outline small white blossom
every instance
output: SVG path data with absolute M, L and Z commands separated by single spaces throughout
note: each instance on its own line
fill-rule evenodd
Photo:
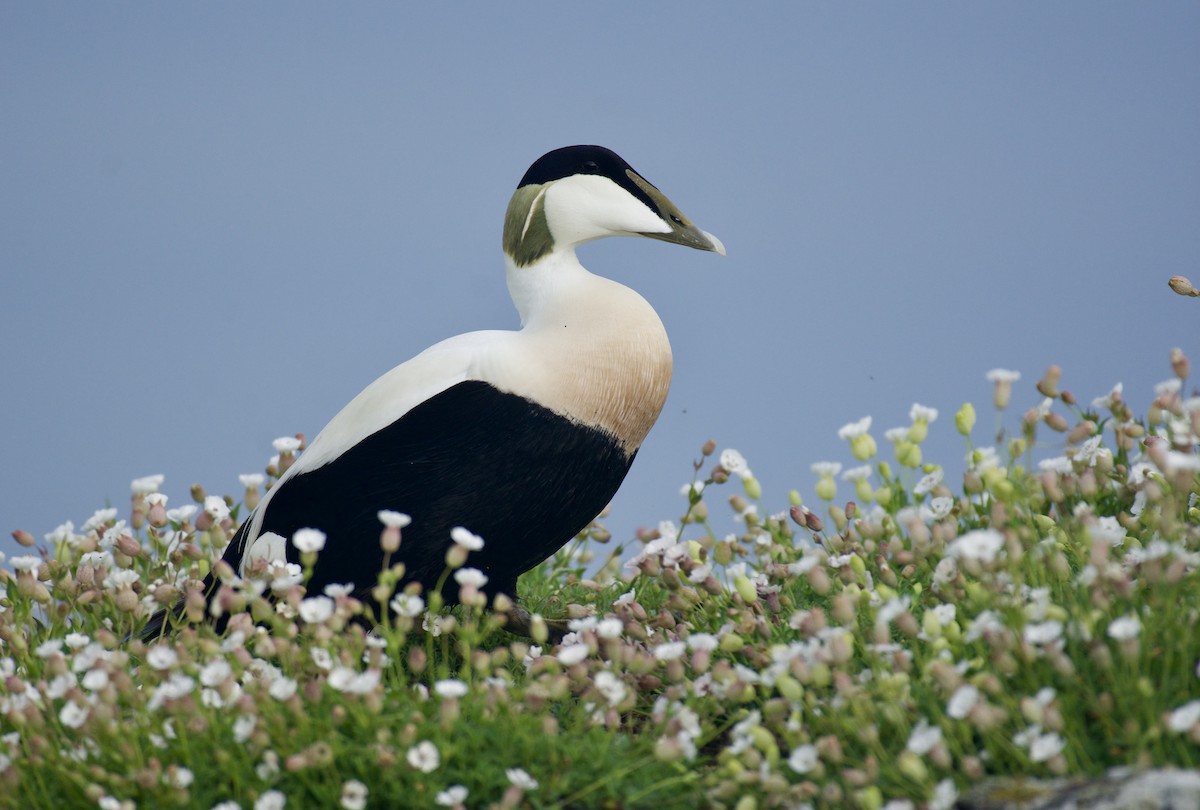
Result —
M 934 794 L 929 803 L 929 810 L 952 810 L 957 801 L 958 795 L 953 779 L 947 778 L 942 780 L 935 786 Z
M 310 528 L 304 528 L 296 531 L 293 535 L 292 543 L 296 549 L 302 552 L 318 552 L 324 549 L 326 542 L 326 537 L 325 533 L 319 530 Z
M 296 436 L 285 436 L 273 440 L 272 445 L 275 451 L 280 454 L 290 452 L 294 452 L 300 448 L 301 442 Z
M 278 790 L 268 790 L 259 796 L 254 803 L 254 810 L 283 810 L 286 804 L 286 795 L 282 792 Z
M 438 805 L 449 807 L 463 804 L 469 795 L 469 791 L 465 786 L 456 784 L 451 786 L 440 792 L 436 795 L 435 800 Z
M 469 551 L 476 551 L 481 550 L 484 546 L 484 542 L 483 538 L 460 526 L 456 526 L 451 531 L 451 538 L 453 542 Z
M 157 474 L 134 479 L 131 483 L 131 489 L 134 495 L 144 495 L 157 492 L 165 479 L 165 475 Z
M 977 560 L 987 563 L 994 561 L 998 553 L 1004 546 L 1004 535 L 995 529 L 981 529 L 972 531 L 960 536 L 951 542 L 947 550 L 951 557 Z
M 468 685 L 460 679 L 445 679 L 437 681 L 434 685 L 434 689 L 435 693 L 444 698 L 460 698 L 467 694 L 468 690 Z
M 212 660 L 202 668 L 199 674 L 199 679 L 202 685 L 209 687 L 215 687 L 222 684 L 232 676 L 232 669 L 230 665 L 226 660 L 217 658 Z
M 624 626 L 620 619 L 609 617 L 598 621 L 596 628 L 596 633 L 600 638 L 607 639 L 612 639 L 619 638 L 623 632 Z
M 1200 700 L 1193 700 L 1173 710 L 1167 717 L 1167 729 L 1177 733 L 1187 733 L 1200 722 Z
M 811 471 L 820 477 L 835 477 L 841 472 L 843 464 L 836 462 L 817 462 L 810 465 Z
M 1111 638 L 1118 641 L 1123 641 L 1137 638 L 1141 631 L 1141 623 L 1137 616 L 1131 614 L 1116 619 L 1110 623 L 1107 629 L 1107 635 Z
M 746 460 L 740 452 L 735 449 L 729 448 L 722 451 L 719 456 L 719 462 L 722 467 L 731 474 L 736 475 L 742 478 L 751 477 L 751 473 L 748 467 Z
M 146 658 L 147 662 L 153 668 L 159 670 L 166 670 L 174 667 L 178 660 L 178 655 L 174 649 L 163 644 L 156 644 L 147 651 Z
M 243 714 L 238 717 L 233 726 L 233 732 L 235 741 L 239 743 L 244 743 L 251 735 L 255 729 L 257 724 L 257 716 L 250 714 Z
M 224 499 L 214 495 L 205 497 L 203 508 L 215 521 L 219 522 L 230 516 L 229 508 Z
M 406 756 L 406 760 L 411 767 L 424 773 L 431 773 L 440 766 L 440 754 L 436 746 L 431 741 L 423 741 L 408 749 Z
M 474 568 L 460 568 L 454 572 L 454 580 L 461 586 L 473 586 L 477 588 L 482 588 L 488 581 L 488 577 L 481 570 Z
M 242 486 L 248 489 L 257 489 L 263 486 L 265 482 L 265 476 L 261 473 L 253 473 L 249 474 L 240 474 L 238 477 Z
M 627 696 L 627 689 L 622 680 L 608 670 L 602 670 L 594 676 L 594 684 L 610 706 L 616 706 Z
M 980 698 L 979 690 L 974 686 L 969 684 L 963 684 L 957 688 L 948 702 L 946 711 L 947 715 L 955 719 L 964 719 L 978 702 Z
M 868 432 L 872 423 L 872 416 L 866 416 L 859 420 L 845 425 L 840 428 L 837 433 L 838 438 L 846 440 L 853 439 Z
M 1061 638 L 1063 631 L 1063 624 L 1055 619 L 1047 621 L 1027 624 L 1023 631 L 1023 637 L 1026 643 L 1033 645 L 1044 645 L 1052 643 Z
M 90 712 L 89 708 L 82 707 L 73 702 L 69 701 L 64 704 L 59 713 L 59 718 L 63 725 L 73 729 L 79 729 L 86 721 Z
M 923 477 L 915 486 L 913 490 L 914 494 L 919 495 L 926 495 L 943 482 L 944 472 L 941 468 L 937 468 Z
M 312 624 L 324 622 L 333 615 L 335 608 L 335 601 L 326 595 L 304 598 L 300 603 L 298 611 L 301 619 L 307 623 Z
M 390 603 L 392 610 L 398 615 L 408 617 L 415 617 L 421 615 L 425 609 L 425 602 L 423 598 L 418 595 L 401 592 L 393 597 Z
M 531 791 L 537 789 L 539 784 L 530 774 L 523 769 L 519 768 L 506 769 L 506 776 L 511 784 L 525 791 Z
M 42 562 L 42 558 L 36 555 L 19 555 L 11 558 L 9 561 L 15 571 L 36 571 L 40 566 Z
M 669 661 L 679 659 L 685 654 L 687 645 L 684 641 L 662 643 L 654 648 L 654 657 L 661 661 Z
M 842 473 L 842 480 L 849 481 L 867 480 L 870 476 L 872 471 L 871 465 L 862 465 L 857 467 L 851 468 Z
M 816 747 L 812 745 L 803 745 L 793 749 L 788 758 L 788 764 L 791 769 L 797 773 L 804 774 L 813 770 L 819 764 L 819 757 Z
M 344 810 L 362 810 L 366 807 L 369 791 L 366 785 L 360 781 L 352 779 L 343 783 L 340 805 Z
M 556 657 L 558 661 L 566 666 L 571 666 L 581 662 L 586 659 L 590 652 L 588 646 L 582 643 L 578 643 L 562 647 Z
M 377 514 L 378 519 L 385 527 L 402 529 L 411 524 L 411 517 L 403 513 L 391 510 L 380 510 Z
M 929 725 L 925 719 L 921 718 L 911 732 L 906 745 L 906 749 L 919 756 L 926 754 L 942 741 L 942 730 L 938 725 Z
M 938 416 L 938 409 L 931 407 L 922 405 L 918 403 L 914 403 L 910 409 L 909 417 L 914 423 L 918 421 L 924 421 L 928 424 L 931 424 L 937 420 Z
M 1057 733 L 1037 734 L 1030 742 L 1029 751 L 1031 761 L 1036 763 L 1046 761 L 1061 753 L 1065 747 L 1065 741 Z
M 297 691 L 298 685 L 295 680 L 285 677 L 279 677 L 272 681 L 268 689 L 268 694 L 273 698 L 280 701 L 285 701 L 291 698 Z
M 1000 368 L 996 368 L 986 373 L 986 378 L 989 382 L 998 383 L 1012 383 L 1018 381 L 1021 377 L 1020 372 Z

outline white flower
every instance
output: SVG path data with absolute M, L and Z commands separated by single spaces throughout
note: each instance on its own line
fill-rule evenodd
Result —
M 1043 645 L 1052 643 L 1062 637 L 1063 629 L 1062 623 L 1056 620 L 1049 620 L 1044 622 L 1027 624 L 1023 631 L 1023 637 L 1026 643 L 1033 645 Z
M 273 698 L 280 701 L 285 701 L 291 698 L 296 693 L 298 685 L 295 680 L 285 677 L 279 677 L 272 681 L 268 689 L 268 694 Z
M 1192 700 L 1171 712 L 1167 719 L 1167 727 L 1172 731 L 1178 733 L 1188 733 L 1200 720 L 1200 700 Z
M 942 741 L 942 729 L 938 726 L 929 724 L 922 717 L 911 732 L 906 745 L 906 749 L 919 756 L 927 753 Z
M 1065 741 L 1057 734 L 1052 732 L 1044 734 L 1038 734 L 1032 740 L 1029 748 L 1030 758 L 1034 763 L 1043 762 L 1052 758 L 1062 752 L 1065 747 Z
M 602 670 L 594 676 L 594 685 L 610 706 L 616 706 L 626 697 L 627 690 L 622 680 L 607 670 Z
M 914 494 L 919 495 L 926 495 L 943 482 L 944 472 L 941 468 L 937 468 L 923 477 L 915 486 L 913 490 Z
M 691 497 L 693 493 L 698 497 L 703 492 L 704 486 L 704 482 L 700 481 L 685 483 L 681 488 L 681 494 L 685 497 Z
M 942 780 L 935 786 L 934 795 L 929 803 L 929 810 L 952 810 L 957 800 L 958 796 L 957 790 L 952 779 L 948 778 Z
M 916 422 L 922 420 L 929 424 L 935 422 L 938 417 L 938 410 L 935 408 L 914 403 L 910 409 L 909 417 L 911 421 Z
M 36 571 L 40 566 L 42 562 L 42 557 L 35 555 L 22 555 L 11 558 L 9 561 L 15 571 Z
M 385 527 L 402 529 L 411 523 L 411 517 L 403 513 L 391 510 L 380 510 L 377 514 L 378 519 Z
M 436 795 L 435 800 L 438 805 L 449 807 L 460 805 L 464 803 L 469 794 L 468 790 L 465 786 L 456 784 L 451 786 L 440 792 Z
M 1061 475 L 1068 474 L 1073 471 L 1073 465 L 1071 460 L 1064 455 L 1041 460 L 1038 465 L 1040 470 L 1044 472 L 1052 472 Z
M 812 745 L 803 745 L 793 749 L 788 759 L 788 764 L 791 769 L 797 773 L 804 774 L 810 772 L 818 765 L 819 761 L 818 753 L 816 747 Z
M 164 775 L 164 781 L 171 786 L 182 789 L 189 787 L 194 781 L 194 774 L 189 768 L 178 766 L 171 766 Z
M 529 791 L 537 789 L 539 783 L 528 773 L 524 769 L 518 768 L 510 768 L 506 770 L 506 776 L 510 783 L 525 791 Z
M 842 471 L 842 464 L 838 462 L 817 462 L 810 465 L 811 471 L 820 477 L 835 477 Z
M 329 583 L 324 587 L 323 592 L 326 596 L 335 599 L 339 597 L 350 596 L 354 593 L 354 583 Z
M 408 749 L 406 756 L 406 760 L 411 767 L 424 773 L 429 773 L 437 769 L 440 764 L 440 754 L 436 746 L 431 741 L 423 741 Z
M 59 718 L 63 725 L 73 729 L 77 729 L 81 727 L 89 716 L 90 710 L 73 702 L 69 701 L 64 704 L 59 713 Z
M 238 476 L 240 484 L 247 489 L 257 489 L 264 485 L 265 481 L 265 476 L 261 473 L 253 473 L 249 474 L 241 474 Z
M 397 615 L 408 617 L 415 617 L 421 615 L 425 609 L 425 603 L 422 597 L 418 595 L 401 592 L 393 597 L 390 603 L 391 608 Z
M 988 563 L 994 561 L 997 554 L 1004 546 L 1004 535 L 995 529 L 981 529 L 972 531 L 960 536 L 951 542 L 947 550 L 951 557 L 973 559 Z
M 1107 629 L 1107 635 L 1111 638 L 1118 641 L 1123 641 L 1137 638 L 1140 633 L 1142 625 L 1139 619 L 1135 615 L 1132 614 L 1116 619 L 1110 623 Z
M 66 646 L 74 650 L 87 646 L 91 641 L 90 637 L 81 633 L 74 632 L 66 635 L 64 639 Z
M 943 496 L 930 499 L 928 507 L 928 517 L 934 520 L 940 520 L 948 516 L 953 507 L 954 503 L 953 498 Z
M 460 679 L 446 679 L 437 681 L 434 685 L 434 691 L 440 696 L 444 698 L 459 698 L 467 694 L 468 690 L 468 685 Z
M 870 465 L 862 465 L 857 467 L 851 468 L 842 473 L 842 480 L 849 481 L 854 481 L 865 480 L 870 477 L 872 470 Z
M 97 530 L 115 520 L 119 511 L 114 507 L 96 510 L 91 517 L 80 527 L 82 532 L 86 533 Z M 46 539 L 50 542 L 50 535 L 46 535 Z M 58 540 L 65 539 L 65 537 L 59 537 Z
M 178 656 L 174 649 L 163 644 L 158 644 L 149 648 L 146 654 L 146 659 L 150 666 L 157 670 L 164 670 L 172 668 L 178 662 Z
M 477 588 L 482 588 L 488 581 L 488 577 L 481 570 L 474 568 L 461 568 L 455 571 L 454 576 L 455 581 L 461 586 L 473 586 Z
M 451 538 L 453 542 L 469 551 L 478 551 L 484 547 L 484 542 L 483 538 L 460 526 L 456 526 L 451 531 Z
M 852 439 L 864 434 L 869 430 L 872 423 L 872 416 L 866 416 L 859 420 L 845 425 L 840 428 L 837 433 L 838 438 L 847 440 Z
M 310 528 L 303 528 L 295 532 L 292 537 L 292 543 L 296 549 L 302 552 L 318 552 L 324 549 L 326 542 L 326 537 L 325 533 L 319 530 Z
M 564 646 L 558 653 L 556 657 L 558 661 L 566 666 L 571 666 L 578 663 L 586 659 L 589 653 L 588 645 L 581 643 Z
M 964 719 L 978 702 L 980 698 L 979 690 L 975 686 L 968 684 L 962 684 L 953 694 L 948 702 L 946 712 L 951 717 L 955 719 Z
M 242 810 L 241 805 L 232 800 L 227 800 L 218 803 L 211 808 L 211 810 Z
M 191 520 L 198 510 L 197 504 L 186 504 L 177 508 L 167 510 L 167 517 L 169 521 L 178 524 L 182 524 Z
M 909 427 L 902 426 L 888 429 L 884 431 L 884 436 L 886 440 L 894 444 L 907 439 L 910 429 Z
M 722 467 L 731 474 L 744 478 L 751 475 L 746 460 L 740 452 L 735 449 L 727 448 L 720 453 L 719 458 L 719 462 Z
M 327 596 L 321 595 L 303 599 L 299 605 L 299 614 L 301 619 L 307 623 L 312 624 L 324 622 L 333 615 L 335 608 L 335 601 Z
M 285 436 L 273 440 L 272 445 L 275 451 L 280 454 L 290 452 L 294 452 L 299 449 L 301 443 L 299 439 L 293 436 Z
M 232 668 L 226 660 L 222 659 L 213 659 L 200 670 L 199 679 L 202 685 L 209 687 L 216 687 L 223 683 L 232 676 Z
M 219 522 L 230 516 L 229 508 L 223 498 L 214 495 L 206 497 L 203 505 L 204 509 L 215 521 Z
M 97 668 L 88 671 L 81 681 L 81 685 L 86 689 L 90 691 L 97 691 L 108 685 L 110 679 L 107 671 L 101 668 Z
M 619 638 L 623 632 L 624 626 L 621 620 L 613 617 L 609 617 L 598 621 L 596 628 L 596 633 L 600 638 L 609 639 Z
M 706 633 L 694 633 L 688 637 L 687 642 L 688 646 L 694 650 L 700 650 L 711 651 L 717 648 L 720 642 L 716 636 Z
M 337 691 L 349 694 L 364 694 L 373 690 L 379 681 L 379 673 L 375 670 L 368 670 L 360 674 L 351 668 L 340 665 L 333 668 L 328 675 L 327 684 Z
M 164 474 L 157 474 L 134 479 L 131 483 L 131 489 L 134 495 L 144 495 L 157 492 L 165 479 Z
M 996 368 L 986 373 L 986 378 L 989 382 L 998 383 L 1010 383 L 1018 381 L 1021 377 L 1020 372 L 1000 368 Z
M 677 641 L 660 644 L 653 650 L 655 658 L 661 661 L 671 661 L 680 658 L 685 654 L 687 645 L 685 641 Z
M 347 781 L 343 784 L 342 793 L 340 799 L 340 806 L 346 810 L 362 810 L 366 807 L 369 791 L 366 785 L 360 781 L 352 779 Z
M 286 795 L 282 792 L 278 790 L 269 790 L 260 795 L 254 804 L 254 810 L 283 810 L 286 804 Z
M 250 714 L 243 714 L 238 717 L 234 724 L 233 728 L 234 738 L 236 742 L 241 743 L 245 742 L 251 735 L 256 728 L 257 720 L 257 716 Z

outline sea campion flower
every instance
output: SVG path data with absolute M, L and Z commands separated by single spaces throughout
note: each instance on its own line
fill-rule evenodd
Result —
M 839 462 L 818 462 L 811 465 L 811 471 L 820 477 L 816 487 L 817 495 L 824 500 L 833 500 L 836 496 L 836 484 L 834 477 L 840 473 L 842 466 Z
M 855 422 L 845 425 L 838 430 L 838 437 L 850 442 L 851 452 L 857 459 L 864 461 L 874 456 L 877 450 L 876 441 L 868 434 L 872 421 L 872 416 L 867 416 Z
M 960 536 L 951 542 L 947 550 L 950 556 L 960 559 L 974 560 L 985 563 L 992 563 L 1004 545 L 1004 535 L 995 529 L 981 529 L 972 531 Z
M 390 603 L 392 610 L 400 616 L 409 617 L 417 617 L 423 613 L 426 605 L 424 599 L 419 595 L 402 592 L 394 596 Z
M 457 679 L 445 679 L 437 681 L 434 685 L 434 692 L 441 697 L 453 699 L 462 697 L 466 695 L 468 691 L 468 686 L 464 681 Z
M 366 785 L 360 781 L 352 779 L 346 781 L 343 785 L 340 800 L 340 806 L 345 810 L 362 810 L 366 807 L 369 791 Z
M 1107 635 L 1111 638 L 1118 641 L 1125 641 L 1137 638 L 1141 631 L 1142 625 L 1137 616 L 1130 614 L 1114 620 L 1110 623 L 1107 629 Z
M 461 526 L 456 526 L 451 531 L 451 538 L 454 543 L 462 547 L 468 551 L 480 551 L 484 546 L 484 539 Z
M 474 568 L 462 568 L 455 571 L 454 576 L 455 581 L 461 586 L 468 586 L 476 588 L 482 588 L 488 581 L 488 577 L 481 570 Z
M 907 439 L 916 444 L 923 442 L 928 433 L 928 426 L 938 419 L 938 409 L 915 403 L 911 406 L 909 417 L 913 423 L 907 434 Z
M 278 790 L 268 790 L 259 796 L 254 803 L 254 810 L 282 810 L 286 805 L 286 795 L 282 792 Z
M 335 608 L 335 601 L 326 595 L 304 598 L 299 605 L 298 611 L 301 619 L 305 622 L 311 624 L 317 624 L 326 621 L 333 615 Z
M 411 767 L 424 773 L 431 773 L 440 766 L 440 754 L 435 744 L 426 740 L 408 749 L 406 756 L 406 760 Z
M 870 502 L 875 496 L 868 480 L 872 471 L 870 465 L 862 465 L 847 470 L 842 473 L 842 479 L 853 482 L 855 489 L 855 494 L 859 501 L 865 504 Z
M 994 406 L 999 410 L 1004 410 L 1009 403 L 1011 396 L 1012 383 L 1018 381 L 1021 376 L 1020 372 L 999 368 L 987 372 L 986 379 L 994 384 L 993 396 Z
M 216 496 L 207 496 L 204 501 L 204 510 L 214 521 L 219 522 L 224 520 L 229 517 L 230 513 L 228 505 L 223 498 Z
M 506 770 L 506 776 L 510 783 L 524 791 L 531 791 L 537 789 L 540 784 L 527 772 L 521 768 L 510 768 Z
M 146 495 L 158 491 L 165 479 L 164 474 L 157 474 L 134 479 L 131 483 L 131 490 L 134 495 Z
M 447 807 L 451 807 L 464 804 L 469 794 L 468 790 L 465 786 L 456 784 L 451 786 L 440 792 L 436 795 L 435 800 L 438 805 Z
M 742 478 L 752 477 L 752 473 L 745 459 L 741 453 L 735 449 L 727 448 L 720 453 L 719 458 L 719 462 L 722 468 L 732 475 Z
M 305 528 L 296 531 L 292 538 L 292 543 L 297 550 L 301 552 L 318 552 L 324 549 L 326 541 L 326 537 L 325 533 L 317 529 Z
M 814 745 L 806 744 L 793 749 L 788 758 L 788 764 L 791 769 L 797 773 L 802 774 L 807 774 L 816 768 L 819 763 L 819 757 L 817 749 Z
M 979 691 L 974 685 L 964 684 L 957 688 L 947 704 L 946 711 L 947 715 L 954 719 L 964 719 L 977 704 L 981 697 Z

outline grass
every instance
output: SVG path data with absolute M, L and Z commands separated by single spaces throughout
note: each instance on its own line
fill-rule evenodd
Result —
M 68 523 L 38 544 L 24 531 L 13 535 L 32 551 L 0 563 L 0 807 L 238 807 L 738 807 L 949 808 L 958 792 L 986 775 L 1094 775 L 1118 765 L 1196 767 L 1200 754 L 1200 398 L 1186 398 L 1187 359 L 1174 352 L 1171 379 L 1159 386 L 1147 414 L 1135 416 L 1116 391 L 1083 405 L 1061 388 L 1056 367 L 1037 383 L 1038 402 L 1002 433 L 1017 379 L 999 370 L 991 375 L 998 447 L 976 445 L 975 408 L 965 405 L 950 421 L 918 405 L 881 451 L 866 419 L 842 429 L 855 469 L 816 463 L 815 501 L 768 504 L 742 455 L 707 444 L 696 463 L 683 518 L 615 548 L 599 523 L 522 580 L 522 603 L 573 631 L 556 647 L 538 618 L 532 641 L 508 634 L 481 594 L 451 611 L 438 610 L 438 595 L 408 591 L 386 622 L 369 635 L 355 620 L 364 606 L 339 591 L 305 597 L 301 570 L 272 569 L 244 582 L 228 577 L 218 602 L 235 615 L 223 636 L 204 623 L 195 590 L 245 506 L 194 488 L 193 503 L 169 510 L 156 478 L 136 480 L 129 517 L 103 509 L 78 530 Z M 935 429 L 957 429 L 968 453 L 967 471 L 952 486 L 939 466 L 922 459 L 922 442 Z M 128 638 L 153 610 L 191 593 L 189 616 L 171 637 L 150 646 Z M 269 471 L 277 474 L 301 448 L 284 441 Z M 383 575 L 376 597 L 390 601 L 398 578 Z M 249 475 L 243 504 L 254 504 L 263 482 Z M 469 569 L 469 552 L 451 562 Z

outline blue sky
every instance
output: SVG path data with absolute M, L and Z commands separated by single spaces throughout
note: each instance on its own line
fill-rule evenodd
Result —
M 983 4 L 568 5 L 448 4 L 2 4 L 0 12 L 0 437 L 0 550 L 17 527 L 41 536 L 66 519 L 80 523 L 105 503 L 126 507 L 131 478 L 162 472 L 174 506 L 197 480 L 214 493 L 240 494 L 236 475 L 262 469 L 275 437 L 301 430 L 311 435 L 370 380 L 439 339 L 468 330 L 517 326 L 505 287 L 498 239 L 506 201 L 528 165 L 548 149 L 577 142 L 611 146 L 729 248 L 725 259 L 647 240 L 603 240 L 580 250 L 587 267 L 636 288 L 657 308 L 673 340 L 677 368 L 669 401 L 616 502 L 610 526 L 619 539 L 682 511 L 679 491 L 704 440 L 742 451 L 778 509 L 793 486 L 814 502 L 812 461 L 851 459 L 836 429 L 870 413 L 886 458 L 883 428 L 905 424 L 913 401 L 940 408 L 925 457 L 960 469 L 963 450 L 950 416 L 968 398 L 979 406 L 982 444 L 992 423 L 985 371 L 1000 366 L 1022 371 L 1013 410 L 1037 404 L 1032 385 L 1051 362 L 1065 368 L 1064 384 L 1087 402 L 1120 381 L 1139 410 L 1170 371 L 1166 353 L 1179 345 L 1200 364 L 1200 307 L 1168 291 L 1169 275 L 1200 276 L 1200 4 L 1066 2 Z

